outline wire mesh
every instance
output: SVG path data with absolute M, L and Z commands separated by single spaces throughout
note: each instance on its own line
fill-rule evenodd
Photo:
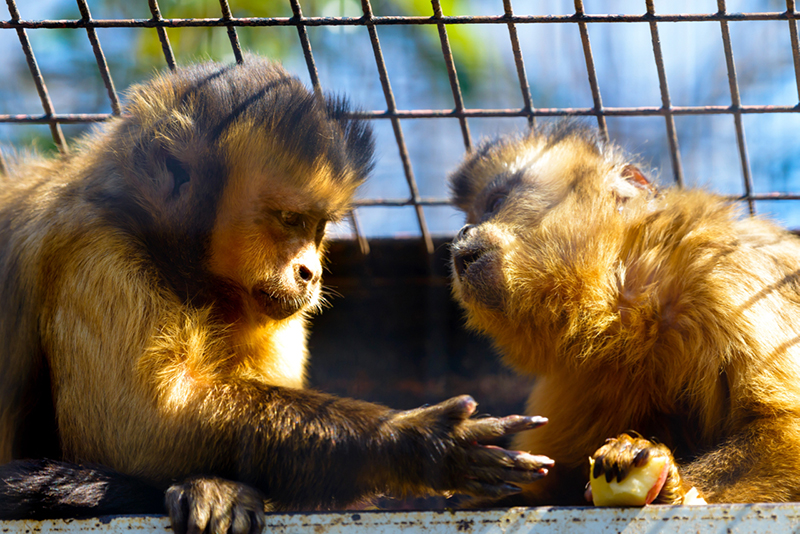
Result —
M 450 16 L 444 13 L 440 0 L 432 0 L 430 16 L 375 16 L 371 0 L 361 0 L 361 17 L 304 16 L 299 0 L 288 0 L 292 17 L 236 17 L 228 0 L 219 0 L 219 18 L 163 18 L 157 0 L 148 0 L 151 19 L 125 19 L 93 18 L 86 0 L 76 0 L 81 16 L 77 19 L 49 20 L 26 20 L 21 18 L 15 0 L 6 0 L 10 18 L 0 22 L 0 29 L 16 31 L 41 103 L 42 113 L 0 115 L 0 123 L 21 124 L 47 124 L 57 148 L 64 153 L 69 149 L 60 125 L 99 122 L 121 113 L 119 98 L 96 30 L 103 28 L 155 28 L 168 69 L 178 65 L 168 35 L 169 30 L 175 28 L 220 27 L 226 30 L 235 59 L 241 63 L 243 54 L 237 28 L 295 26 L 313 89 L 320 92 L 321 86 L 308 29 L 314 27 L 365 27 L 368 33 L 385 103 L 382 109 L 353 112 L 357 116 L 376 121 L 390 121 L 408 194 L 399 198 L 364 198 L 355 202 L 358 209 L 374 207 L 413 207 L 422 240 L 429 251 L 434 249 L 424 207 L 449 205 L 445 197 L 423 197 L 420 192 L 403 129 L 406 119 L 457 119 L 465 148 L 470 151 L 474 144 L 469 123 L 472 118 L 525 118 L 531 126 L 537 117 L 582 116 L 595 118 L 602 136 L 608 137 L 607 117 L 663 117 L 672 171 L 672 180 L 680 186 L 685 182 L 675 118 L 685 116 L 728 115 L 733 119 L 744 194 L 735 197 L 746 202 L 751 213 L 755 213 L 756 200 L 800 200 L 800 192 L 782 191 L 755 192 L 745 134 L 744 116 L 800 113 L 800 51 L 797 24 L 799 16 L 795 0 L 786 0 L 786 11 L 750 13 L 728 12 L 725 0 L 717 0 L 717 12 L 657 14 L 653 0 L 645 0 L 643 14 L 587 14 L 582 0 L 574 0 L 574 12 L 569 14 L 516 15 L 511 0 L 502 0 L 502 15 Z M 676 106 L 671 100 L 659 29 L 660 24 L 676 22 L 712 22 L 720 25 L 731 104 Z M 112 109 L 112 113 L 57 113 L 26 31 L 40 28 L 86 30 Z M 589 30 L 592 24 L 636 24 L 646 24 L 649 28 L 661 99 L 661 106 L 608 106 L 603 103 Z M 590 107 L 537 107 L 529 82 L 526 65 L 518 35 L 519 27 L 541 24 L 578 26 L 592 102 Z M 507 27 L 523 106 L 494 109 L 466 107 L 448 32 L 449 28 L 460 25 L 502 25 Z M 793 105 L 743 105 L 731 43 L 729 24 L 753 21 L 785 21 L 788 25 L 798 102 Z M 398 109 L 378 31 L 392 26 L 436 26 L 452 95 L 452 107 L 443 109 Z M 351 220 L 352 231 L 366 253 L 368 245 L 355 211 Z

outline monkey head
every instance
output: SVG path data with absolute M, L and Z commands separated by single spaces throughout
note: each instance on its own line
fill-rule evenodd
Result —
M 181 298 L 196 305 L 215 304 L 231 320 L 279 321 L 317 306 L 320 300 L 323 246 L 326 225 L 343 217 L 356 190 L 370 170 L 373 145 L 370 128 L 349 116 L 346 101 L 314 94 L 276 64 L 250 55 L 242 65 L 224 66 L 212 63 L 197 65 L 166 74 L 133 89 L 123 117 L 106 126 L 113 131 L 106 146 L 97 147 L 98 166 L 111 159 L 109 177 L 95 197 L 111 219 L 140 240 L 168 283 Z
M 452 243 L 453 294 L 466 310 L 468 325 L 491 336 L 511 363 L 526 372 L 539 373 L 547 366 L 546 355 L 556 349 L 547 343 L 558 339 L 553 325 L 563 325 L 571 306 L 579 313 L 578 303 L 591 301 L 596 295 L 568 294 L 575 287 L 565 288 L 561 281 L 572 272 L 579 271 L 578 277 L 601 277 L 608 264 L 598 260 L 597 254 L 610 261 L 619 244 L 605 241 L 631 210 L 637 210 L 652 198 L 654 189 L 636 168 L 628 163 L 618 149 L 600 142 L 593 131 L 573 122 L 561 122 L 547 128 L 533 130 L 523 135 L 486 142 L 469 155 L 450 177 L 451 194 L 454 205 L 466 214 L 466 223 Z

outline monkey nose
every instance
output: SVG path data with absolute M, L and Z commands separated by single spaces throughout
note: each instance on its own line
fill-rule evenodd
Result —
M 303 285 L 307 285 L 315 283 L 320 277 L 320 273 L 311 267 L 305 264 L 300 264 L 295 266 L 295 277 L 298 284 Z

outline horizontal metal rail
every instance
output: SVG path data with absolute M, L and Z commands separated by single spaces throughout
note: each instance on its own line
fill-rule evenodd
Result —
M 392 112 L 376 110 L 352 112 L 349 116 L 367 119 L 381 119 L 398 118 L 402 119 L 475 117 L 482 118 L 509 117 L 526 117 L 530 115 L 536 117 L 587 116 L 594 116 L 599 113 L 606 116 L 659 116 L 668 113 L 675 115 L 713 115 L 738 113 L 747 114 L 800 113 L 800 104 L 793 106 L 765 105 L 743 105 L 737 108 L 730 106 L 672 106 L 669 111 L 659 107 L 605 107 L 599 112 L 592 108 L 574 108 L 498 109 L 435 110 L 431 109 L 399 110 Z M 80 113 L 78 114 L 33 114 L 29 115 L 19 114 L 0 114 L 0 123 L 14 123 L 43 124 L 53 122 L 65 124 L 74 124 L 88 122 L 101 122 L 110 119 L 113 114 L 103 113 L 96 114 Z
M 144 19 L 96 19 L 87 21 L 76 19 L 48 20 L 10 20 L 0 22 L 0 29 L 78 28 L 155 27 L 173 28 L 184 27 L 235 26 L 361 26 L 369 24 L 379 26 L 384 25 L 493 24 L 606 23 L 693 22 L 783 21 L 800 19 L 800 12 L 796 11 L 747 13 L 669 14 L 647 14 L 637 15 L 627 14 L 535 15 L 463 16 L 447 16 L 437 17 L 415 16 L 331 17 L 257 17 Z

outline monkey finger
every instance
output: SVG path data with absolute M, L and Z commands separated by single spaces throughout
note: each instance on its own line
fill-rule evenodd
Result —
M 202 534 L 207 531 L 208 527 L 214 525 L 209 525 L 212 515 L 211 509 L 199 500 L 193 500 L 189 503 L 188 514 L 186 520 L 186 534 Z M 215 532 L 226 532 L 227 528 L 224 530 L 212 530 Z
M 499 484 L 503 483 L 510 484 L 529 484 L 547 476 L 550 471 L 546 468 L 541 468 L 535 471 L 510 468 L 494 467 L 483 467 L 479 468 L 473 468 L 469 473 L 474 480 L 489 484 Z
M 228 532 L 228 534 L 258 534 L 263 531 L 265 524 L 265 517 L 264 513 L 257 510 L 253 510 L 245 506 L 237 505 L 232 511 L 232 521 L 229 521 L 230 526 L 230 530 L 221 530 L 221 532 Z
M 513 415 L 500 418 L 489 417 L 478 419 L 472 419 L 466 422 L 461 429 L 461 437 L 469 441 L 482 441 L 499 438 L 503 436 L 537 428 L 547 423 L 547 418 L 536 416 L 528 416 Z
M 477 403 L 470 395 L 460 395 L 462 396 L 453 397 L 431 407 L 425 409 L 432 415 L 438 415 L 442 417 L 454 420 L 461 420 L 468 419 L 475 411 L 477 407 Z
M 495 500 L 518 494 L 523 490 L 521 488 L 512 484 L 502 483 L 489 483 L 476 480 L 465 480 L 462 485 L 457 491 L 461 493 L 475 497 L 484 497 Z
M 186 534 L 188 530 L 188 525 L 190 513 L 188 500 L 181 485 L 173 485 L 166 491 L 165 498 L 165 502 L 173 531 L 177 534 Z
M 495 447 L 480 447 L 473 451 L 469 458 L 473 468 L 473 472 L 477 478 L 482 480 L 514 482 L 529 482 L 541 478 L 547 474 L 549 469 L 553 467 L 555 461 L 545 456 L 540 456 L 518 451 L 511 451 Z

